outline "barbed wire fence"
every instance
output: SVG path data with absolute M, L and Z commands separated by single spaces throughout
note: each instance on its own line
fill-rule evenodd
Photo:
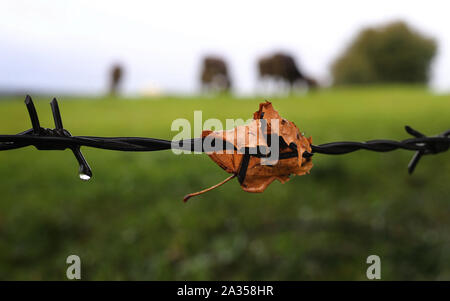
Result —
M 79 175 L 82 180 L 89 180 L 92 176 L 92 171 L 81 151 L 81 147 L 88 147 L 109 150 L 133 152 L 145 152 L 175 149 L 204 152 L 203 146 L 200 150 L 195 145 L 202 145 L 203 138 L 174 141 L 153 138 L 133 137 L 107 137 L 85 136 L 72 136 L 68 130 L 64 129 L 58 103 L 55 98 L 50 102 L 55 125 L 54 129 L 45 128 L 41 127 L 35 107 L 31 97 L 27 94 L 25 102 L 31 120 L 32 128 L 15 135 L 0 135 L 0 151 L 12 150 L 32 146 L 39 150 L 62 150 L 71 149 L 79 164 Z M 427 136 L 405 125 L 406 132 L 415 137 L 399 141 L 382 139 L 363 142 L 355 142 L 347 141 L 327 143 L 319 145 L 311 145 L 312 152 L 303 152 L 303 157 L 308 158 L 315 154 L 338 155 L 350 153 L 359 150 L 366 150 L 378 152 L 387 152 L 401 149 L 416 152 L 408 165 L 409 174 L 413 173 L 420 159 L 425 155 L 436 154 L 447 151 L 450 146 L 450 129 L 436 136 Z M 298 156 L 296 145 L 290 145 L 291 152 L 279 154 L 279 160 Z M 248 160 L 249 156 L 263 157 L 268 155 L 257 152 L 255 153 L 245 153 L 244 160 Z M 238 175 L 239 181 L 243 181 L 241 171 Z M 242 165 L 240 170 L 245 172 L 246 166 Z

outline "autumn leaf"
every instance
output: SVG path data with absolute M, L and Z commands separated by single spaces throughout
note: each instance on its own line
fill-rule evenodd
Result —
M 221 140 L 235 146 L 234 150 L 222 150 L 206 151 L 209 157 L 227 172 L 233 175 L 218 184 L 203 191 L 187 195 L 184 200 L 211 190 L 220 186 L 237 176 L 241 186 L 244 191 L 257 193 L 262 192 L 276 179 L 283 183 L 290 179 L 290 175 L 303 175 L 308 174 L 313 165 L 310 157 L 304 158 L 302 154 L 306 151 L 311 153 L 311 138 L 304 137 L 294 123 L 281 117 L 273 107 L 271 103 L 267 102 L 259 104 L 259 110 L 254 113 L 252 122 L 244 126 L 239 126 L 233 129 L 225 131 L 214 131 L 206 130 L 202 132 L 202 138 L 214 141 Z M 265 156 L 270 148 L 271 142 L 267 141 L 273 137 L 279 137 L 279 158 L 273 165 Z

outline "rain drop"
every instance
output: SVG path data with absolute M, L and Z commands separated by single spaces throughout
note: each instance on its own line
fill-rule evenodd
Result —
M 90 180 L 91 178 L 90 176 L 82 173 L 80 173 L 79 176 L 81 180 L 86 181 Z

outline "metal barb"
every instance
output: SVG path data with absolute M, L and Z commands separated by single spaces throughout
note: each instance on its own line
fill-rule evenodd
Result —
M 435 154 L 449 150 L 450 144 L 448 141 L 443 140 L 441 141 L 440 140 L 427 142 L 426 143 L 427 148 L 424 150 L 418 150 L 414 155 L 408 165 L 408 170 L 409 174 L 412 174 L 417 166 L 417 165 L 422 157 L 427 154 Z M 409 134 L 417 138 L 427 138 L 427 136 L 416 130 L 407 125 L 405 129 Z M 434 137 L 439 137 L 448 138 L 450 131 L 445 132 Z
M 28 95 L 27 94 L 25 101 L 32 125 L 33 132 L 35 135 L 39 135 L 41 129 L 39 119 L 33 102 L 31 97 Z
M 35 146 L 39 150 L 63 150 L 70 148 L 72 151 L 79 164 L 79 170 L 80 178 L 85 179 L 90 179 L 92 176 L 92 171 L 80 150 L 80 146 L 75 144 L 69 144 L 57 139 L 60 138 L 70 138 L 71 134 L 63 128 L 62 120 L 57 100 L 54 97 L 51 103 L 51 106 L 55 125 L 55 129 L 41 128 L 36 109 L 31 97 L 27 94 L 25 102 L 33 128 L 16 135 L 17 139 L 10 139 L 12 141 L 0 142 L 0 151 L 5 150 L 14 149 L 31 145 Z M 31 143 L 27 143 L 26 140 L 31 136 L 35 139 Z M 49 138 L 52 140 L 45 140 L 45 138 Z
M 54 97 L 50 104 L 51 106 L 56 130 L 63 130 L 63 126 L 60 112 L 57 100 L 55 99 Z
M 82 153 L 79 146 L 72 146 L 71 149 L 73 153 L 79 164 L 79 175 L 82 180 L 89 180 L 92 176 L 92 171 L 90 167 Z M 54 97 L 50 104 L 51 105 L 56 131 L 59 135 L 67 137 L 71 137 L 71 135 L 68 131 L 64 129 L 58 103 Z

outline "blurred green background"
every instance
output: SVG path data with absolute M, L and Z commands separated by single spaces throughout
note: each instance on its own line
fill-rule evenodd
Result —
M 184 195 L 216 184 L 228 175 L 205 155 L 175 155 L 170 151 L 147 153 L 129 153 L 83 148 L 84 153 L 94 172 L 92 180 L 84 183 L 77 176 L 78 166 L 70 151 L 39 151 L 29 148 L 0 153 L 0 279 L 19 280 L 66 280 L 66 257 L 72 253 L 81 256 L 83 280 L 222 280 L 366 280 L 366 258 L 372 254 L 381 256 L 382 280 L 421 280 L 450 279 L 450 153 L 424 157 L 413 176 L 408 175 L 406 167 L 413 153 L 406 151 L 383 153 L 361 151 L 341 156 L 314 155 L 311 175 L 292 178 L 286 185 L 275 181 L 262 195 L 243 192 L 236 180 L 186 203 L 181 202 Z M 342 140 L 405 139 L 404 124 L 430 135 L 449 129 L 450 111 L 450 95 L 433 95 L 421 86 L 375 86 L 370 87 L 324 89 L 303 96 L 295 95 L 269 99 L 282 116 L 293 121 L 316 144 Z M 233 98 L 228 95 L 207 98 L 179 97 L 124 99 L 95 98 L 85 99 L 59 97 L 64 126 L 74 135 L 119 136 L 139 136 L 171 139 L 175 133 L 170 131 L 171 122 L 178 117 L 193 121 L 193 110 L 203 110 L 203 119 L 250 118 L 263 98 Z M 30 124 L 22 98 L 11 97 L 0 100 L 1 134 L 13 134 L 29 128 Z M 48 97 L 35 99 L 42 126 L 53 127 Z

